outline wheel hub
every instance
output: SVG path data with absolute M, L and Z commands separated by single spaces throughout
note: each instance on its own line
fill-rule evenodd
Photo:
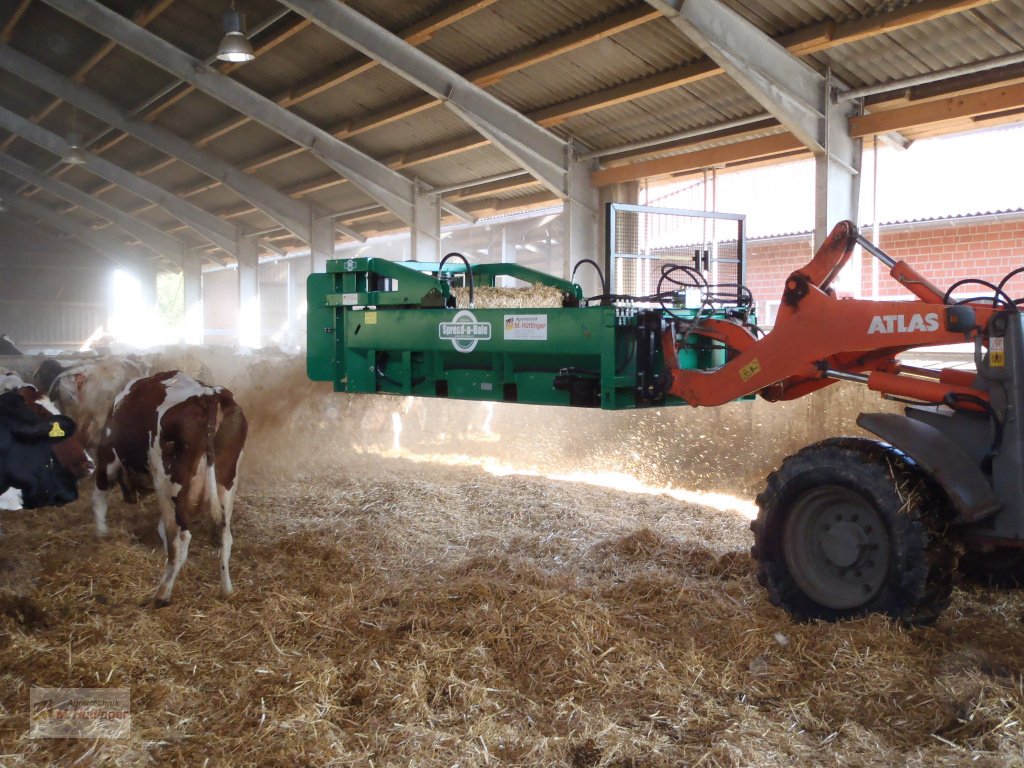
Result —
M 863 528 L 855 523 L 843 521 L 831 526 L 824 534 L 821 544 L 822 550 L 826 558 L 833 564 L 842 568 L 847 568 L 855 564 L 869 549 L 869 539 Z
M 871 600 L 884 584 L 888 569 L 889 555 L 888 531 L 883 519 L 865 498 L 851 489 L 838 486 L 822 486 L 800 496 L 792 505 L 783 530 L 783 546 L 786 563 L 792 577 L 802 591 L 819 604 L 838 610 L 857 608 Z

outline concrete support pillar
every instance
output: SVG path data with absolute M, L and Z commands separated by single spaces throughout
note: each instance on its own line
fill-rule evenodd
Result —
M 419 192 L 419 184 L 417 181 L 417 192 L 413 201 L 414 213 L 414 225 L 411 229 L 411 251 L 412 259 L 417 261 L 436 262 L 441 260 L 441 218 L 440 197 L 436 195 L 424 195 Z
M 189 249 L 183 257 L 183 294 L 184 298 L 183 331 L 183 339 L 186 344 L 202 344 L 204 340 L 204 330 L 202 296 L 201 258 L 199 254 Z
M 239 346 L 258 349 L 261 345 L 258 263 L 258 241 L 252 238 L 238 237 L 238 333 L 237 337 Z
M 319 217 L 314 214 L 311 220 L 311 239 L 310 246 L 311 254 L 309 267 L 311 272 L 324 272 L 326 268 L 326 261 L 334 258 L 335 232 L 334 221 L 326 217 Z

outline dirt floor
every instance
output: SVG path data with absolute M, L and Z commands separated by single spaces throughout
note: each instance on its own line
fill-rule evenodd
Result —
M 483 427 L 508 431 L 509 412 L 450 437 L 434 426 L 434 440 L 395 447 L 390 404 L 373 439 L 359 431 L 369 417 L 339 395 L 309 396 L 298 409 L 265 381 L 246 392 L 255 425 L 236 511 L 233 574 L 236 592 L 228 601 L 217 597 L 217 555 L 200 529 L 167 609 L 145 607 L 163 565 L 154 509 L 111 503 L 109 540 L 96 539 L 86 497 L 67 507 L 4 515 L 0 547 L 0 765 L 379 766 L 849 766 L 1024 765 L 1024 600 L 1018 592 L 961 589 L 936 626 L 910 630 L 878 617 L 836 625 L 795 623 L 768 603 L 749 561 L 749 495 L 734 499 L 624 490 L 512 472 L 513 458 L 481 459 L 503 441 Z M 31 687 L 128 688 L 132 728 L 125 739 L 38 739 L 28 737 Z M 593 453 L 557 448 L 564 435 L 595 426 L 537 425 L 532 446 L 546 445 L 552 471 L 568 471 L 567 454 Z M 641 464 L 643 446 L 636 443 L 600 468 L 621 473 Z M 734 470 L 705 466 L 709 487 L 746 483 Z M 647 483 L 673 474 L 655 466 Z M 408 422 L 398 441 L 415 442 Z

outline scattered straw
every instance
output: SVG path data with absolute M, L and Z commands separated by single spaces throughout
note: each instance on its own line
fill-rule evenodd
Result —
M 404 403 L 396 398 L 348 398 L 301 381 L 301 364 L 265 361 L 232 374 L 209 367 L 237 392 L 254 424 L 236 514 L 233 572 L 237 593 L 228 601 L 217 598 L 217 554 L 199 529 L 168 609 L 138 606 L 154 589 L 162 561 L 153 503 L 145 513 L 114 502 L 109 541 L 96 541 L 86 499 L 64 508 L 5 515 L 0 554 L 0 762 L 5 766 L 69 765 L 322 766 L 590 766 L 1020 765 L 1024 748 L 1024 651 L 1019 640 L 1024 601 L 1017 592 L 961 591 L 935 627 L 909 630 L 877 617 L 835 625 L 794 623 L 768 604 L 746 552 L 751 540 L 746 519 L 668 498 L 522 476 L 388 458 L 391 417 Z M 27 739 L 29 689 L 34 686 L 131 688 L 132 735 L 121 741 Z M 502 442 L 484 440 L 480 409 L 464 406 L 461 437 L 433 410 L 422 428 L 432 450 L 497 451 Z M 533 411 L 496 412 L 491 426 L 515 447 Z M 370 399 L 387 415 L 372 434 Z M 405 439 L 412 440 L 416 411 L 407 409 Z M 586 416 L 603 424 L 614 447 L 616 423 Z M 723 417 L 713 422 L 721 434 L 736 425 Z M 553 410 L 546 424 L 563 440 Z M 695 433 L 686 448 L 704 450 Z M 534 452 L 547 445 L 537 431 Z M 567 416 L 570 435 L 581 426 Z

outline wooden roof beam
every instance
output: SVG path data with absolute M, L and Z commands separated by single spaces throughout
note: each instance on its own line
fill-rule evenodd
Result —
M 737 142 L 716 147 L 625 165 L 601 169 L 592 173 L 591 182 L 594 186 L 599 187 L 647 178 L 697 170 L 713 166 L 794 152 L 806 149 L 802 142 L 788 132 L 777 135 Z
M 0 33 L 0 43 L 6 44 L 10 42 L 13 36 L 14 30 L 17 24 L 29 7 L 31 0 L 22 0 Z
M 1014 84 L 893 109 L 878 111 L 850 119 L 851 136 L 862 137 L 964 118 L 972 118 L 988 114 L 1012 111 L 1024 107 L 1024 83 Z

